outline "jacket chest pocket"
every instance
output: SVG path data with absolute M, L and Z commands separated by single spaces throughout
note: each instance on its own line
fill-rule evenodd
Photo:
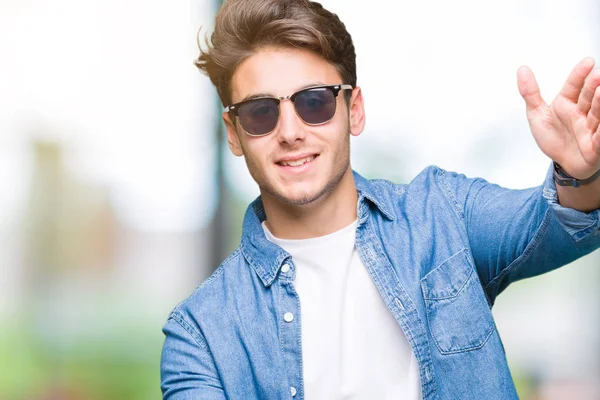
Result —
M 421 281 L 421 288 L 425 302 L 428 325 L 434 341 L 442 355 L 469 351 L 483 347 L 493 332 L 494 326 L 492 315 L 479 280 L 465 249 L 455 254 L 426 275 Z

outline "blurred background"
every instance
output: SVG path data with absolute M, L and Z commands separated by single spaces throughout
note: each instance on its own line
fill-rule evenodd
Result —
M 93 0 L 0 0 L 0 399 L 160 399 L 159 362 L 163 336 L 160 330 L 170 310 L 197 286 L 239 242 L 241 219 L 246 206 L 259 192 L 246 171 L 244 161 L 229 155 L 222 139 L 219 103 L 213 86 L 191 63 L 198 56 L 196 37 L 210 32 L 219 1 Z M 596 0 L 383 1 L 323 0 L 324 6 L 339 14 L 354 38 L 358 56 L 358 79 L 365 97 L 368 123 L 364 134 L 353 140 L 352 166 L 363 175 L 407 182 L 430 163 L 517 189 L 541 184 L 550 161 L 538 150 L 529 131 L 516 83 L 516 70 L 522 63 L 533 67 L 547 102 L 556 95 L 573 66 L 586 55 L 600 59 L 600 3 Z M 551 274 L 514 284 L 498 299 L 494 311 L 520 396 L 524 399 L 600 399 L 600 256 L 599 251 Z

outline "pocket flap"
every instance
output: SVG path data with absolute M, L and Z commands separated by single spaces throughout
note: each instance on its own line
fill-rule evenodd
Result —
M 421 284 L 424 297 L 427 300 L 437 300 L 451 298 L 457 296 L 468 281 L 473 271 L 473 269 L 466 249 L 463 249 L 447 259 L 421 279 Z

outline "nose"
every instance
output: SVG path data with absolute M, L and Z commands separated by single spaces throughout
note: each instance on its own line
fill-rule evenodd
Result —
M 304 123 L 297 114 L 294 108 L 294 105 L 292 101 L 288 99 L 283 99 L 280 103 L 280 108 L 279 125 L 277 132 L 278 140 L 282 143 L 292 144 L 298 141 L 304 140 L 306 135 Z

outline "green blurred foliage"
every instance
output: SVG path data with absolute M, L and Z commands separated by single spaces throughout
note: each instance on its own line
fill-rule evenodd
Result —
M 38 335 L 32 323 L 27 321 L 21 321 L 0 335 L 0 354 L 2 354 L 2 367 L 0 375 L 0 399 L 21 400 L 44 400 L 48 399 L 73 400 L 87 400 L 124 399 L 132 400 L 160 399 L 159 374 L 160 352 L 163 339 L 159 326 L 146 326 L 122 332 L 115 332 L 100 342 L 83 337 L 66 346 L 51 347 Z

